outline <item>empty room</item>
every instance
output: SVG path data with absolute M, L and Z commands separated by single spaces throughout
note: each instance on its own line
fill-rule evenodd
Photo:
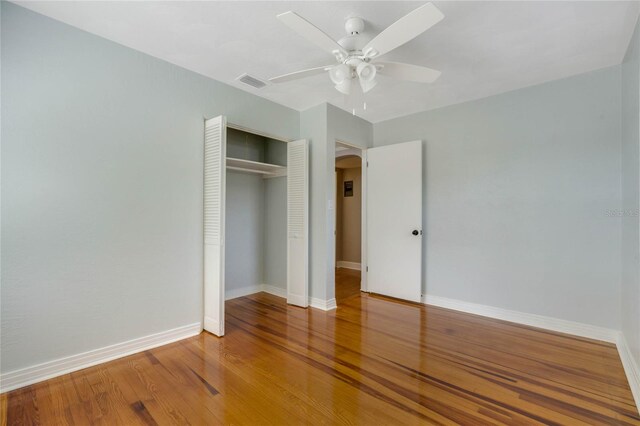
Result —
M 578 425 L 640 425 L 640 1 L 0 1 L 0 425 L 418 425 Z

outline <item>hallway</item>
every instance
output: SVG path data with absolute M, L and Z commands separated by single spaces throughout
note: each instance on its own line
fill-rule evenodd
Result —
M 361 275 L 360 271 L 346 268 L 335 268 L 335 296 L 338 304 L 350 298 L 359 294 L 361 285 L 360 283 L 361 279 Z

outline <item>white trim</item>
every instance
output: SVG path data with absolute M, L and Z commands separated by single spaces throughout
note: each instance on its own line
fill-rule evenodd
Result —
M 204 316 L 204 329 L 209 332 L 210 332 L 219 337 L 222 337 L 224 333 L 221 324 L 219 320 L 209 316 Z
M 630 348 L 628 345 L 623 333 L 620 332 L 616 343 L 618 350 L 624 369 L 631 391 L 635 401 L 637 410 L 640 414 L 640 369 L 634 358 Z
M 613 343 L 617 343 L 619 331 L 615 330 L 587 324 L 581 323 L 550 317 L 515 311 L 453 299 L 430 295 L 423 295 L 423 303 L 430 305 L 441 307 L 516 323 L 574 335 Z
M 287 297 L 287 292 L 286 288 L 280 287 L 275 286 L 267 284 L 263 284 L 262 283 L 260 292 L 261 291 L 278 297 L 285 298 Z
M 101 348 L 39 364 L 21 369 L 8 372 L 0 375 L 0 393 L 6 392 L 69 373 L 146 350 L 171 343 L 180 340 L 200 334 L 202 330 L 202 323 L 192 324 L 141 337 Z
M 225 295 L 225 300 L 230 300 L 241 297 L 257 293 L 263 291 L 263 285 L 255 285 L 251 286 L 247 286 L 239 288 L 231 289 L 227 288 Z
M 361 195 L 362 199 L 361 212 L 361 271 L 362 269 L 362 265 L 366 266 L 368 263 L 367 259 L 368 253 L 367 228 L 367 220 L 368 216 L 367 203 L 368 199 L 367 195 L 368 189 L 368 173 L 367 150 L 362 148 L 361 188 Z M 363 268 L 365 269 L 361 275 L 361 291 L 367 291 L 368 287 L 368 283 L 367 268 Z
M 336 160 L 341 158 L 343 157 L 352 156 L 356 156 L 360 158 L 362 158 L 362 149 L 360 148 L 350 148 L 342 150 L 338 151 L 335 151 L 335 156 Z
M 352 143 L 336 138 L 335 141 L 336 144 L 338 144 L 357 150 L 361 151 L 367 149 L 357 144 Z M 356 154 L 356 155 L 361 156 L 361 155 Z
M 355 270 L 361 270 L 361 264 L 356 262 L 342 261 L 337 261 L 336 263 L 336 267 L 339 268 L 343 268 Z
M 327 300 L 317 298 L 309 297 L 309 305 L 310 307 L 326 311 L 337 309 L 336 299 L 334 298 Z
M 327 300 L 326 305 L 327 311 L 337 309 L 337 302 L 335 298 L 334 298 Z
M 287 292 L 285 288 L 283 288 L 267 284 L 262 284 L 260 285 L 244 287 L 239 289 L 233 290 L 230 295 L 227 296 L 227 300 L 238 297 L 246 296 L 260 292 L 264 292 L 278 297 L 285 298 L 287 297 Z M 326 311 L 332 310 L 337 308 L 337 304 L 335 298 L 327 300 L 322 300 L 324 299 L 309 297 L 309 304 L 310 307 Z

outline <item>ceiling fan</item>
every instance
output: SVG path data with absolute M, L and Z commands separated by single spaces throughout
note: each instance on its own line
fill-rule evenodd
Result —
M 426 3 L 403 17 L 370 40 L 362 32 L 364 28 L 364 20 L 357 17 L 348 18 L 345 24 L 347 35 L 336 42 L 324 32 L 302 17 L 291 11 L 277 15 L 278 19 L 300 35 L 334 56 L 338 64 L 318 67 L 295 72 L 271 78 L 269 81 L 273 83 L 283 83 L 327 72 L 336 89 L 340 92 L 349 95 L 355 80 L 358 80 L 364 94 L 376 86 L 376 73 L 404 80 L 425 83 L 431 83 L 440 76 L 441 72 L 428 68 L 410 64 L 394 62 L 381 62 L 376 59 L 413 39 L 443 19 L 445 15 L 432 3 Z

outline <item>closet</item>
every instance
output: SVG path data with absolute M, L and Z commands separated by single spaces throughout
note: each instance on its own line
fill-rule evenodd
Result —
M 204 168 L 204 329 L 222 337 L 224 333 L 224 302 L 226 298 L 247 294 L 270 288 L 286 294 L 288 303 L 304 307 L 308 306 L 308 145 L 306 140 L 287 142 L 261 135 L 235 126 L 228 125 L 224 116 L 205 120 Z

